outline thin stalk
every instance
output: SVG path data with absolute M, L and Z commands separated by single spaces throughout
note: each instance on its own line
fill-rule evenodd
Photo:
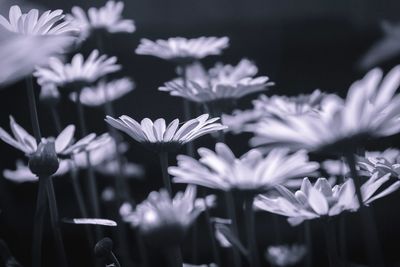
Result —
M 162 173 L 163 182 L 164 186 L 168 192 L 171 197 L 172 195 L 172 188 L 170 178 L 168 172 L 168 153 L 166 152 L 160 152 L 159 154 Z
M 95 218 L 100 218 L 100 209 L 99 205 L 97 185 L 94 171 L 91 162 L 89 152 L 86 152 L 87 170 L 88 177 L 87 181 L 87 185 L 89 190 L 89 196 L 91 205 L 93 209 L 93 214 Z M 80 128 L 81 132 L 81 136 L 83 137 L 87 135 L 87 129 L 84 111 L 83 106 L 80 100 L 81 93 L 81 89 L 76 89 L 77 98 L 76 101 L 76 105 L 77 109 Z M 100 227 L 96 227 L 96 239 L 100 240 L 102 236 L 102 232 Z
M 382 253 L 380 248 L 378 235 L 376 225 L 370 209 L 367 208 L 363 203 L 363 199 L 361 189 L 361 182 L 356 169 L 356 164 L 355 157 L 353 153 L 347 153 L 345 156 L 347 160 L 353 180 L 355 185 L 356 195 L 360 206 L 359 210 L 361 215 L 364 238 L 365 243 L 367 252 L 367 256 L 371 266 L 376 267 L 384 267 Z
M 340 261 L 338 256 L 337 249 L 336 234 L 333 226 L 332 223 L 326 220 L 324 223 L 324 229 L 326 244 L 326 248 L 328 255 L 329 263 L 330 267 L 340 267 L 342 266 L 341 261 Z
M 233 200 L 232 192 L 226 192 L 225 195 L 226 204 L 227 208 L 227 214 L 231 221 L 231 228 L 234 235 L 238 238 L 239 238 L 237 222 L 236 216 L 234 198 Z M 236 267 L 241 267 L 241 258 L 239 252 L 236 248 L 232 247 L 233 253 L 233 266 Z
M 192 262 L 193 264 L 197 264 L 198 260 L 198 252 L 197 248 L 198 238 L 198 226 L 197 221 L 195 221 L 192 226 L 191 229 L 191 252 Z
M 116 267 L 121 267 L 121 265 L 118 260 L 114 253 L 111 252 L 110 254 L 110 258 L 111 258 L 115 266 Z
M 43 232 L 44 218 L 46 210 L 47 205 L 46 190 L 46 184 L 48 177 L 39 177 L 38 193 L 37 198 L 36 208 L 34 218 L 33 236 L 32 253 L 32 267 L 42 267 L 42 242 Z
M 347 252 L 346 225 L 345 215 L 343 214 L 341 214 L 339 218 L 339 245 L 340 251 L 339 249 L 340 256 L 343 262 L 343 265 L 346 266 Z
M 191 107 L 190 103 L 187 99 L 183 99 L 183 100 L 184 120 L 187 121 L 191 119 Z M 186 144 L 186 151 L 188 156 L 193 157 L 194 157 L 195 152 L 193 141 Z M 188 83 L 187 74 L 187 69 L 186 65 L 183 65 L 181 66 L 182 70 L 182 78 L 184 86 L 185 87 L 187 87 Z
M 135 233 L 136 239 L 136 243 L 137 241 L 140 257 L 141 261 L 141 265 L 142 267 L 146 267 L 149 265 L 148 262 L 148 255 L 147 251 L 146 246 L 142 238 L 138 232 Z
M 306 265 L 308 267 L 312 267 L 313 265 L 313 248 L 311 230 L 311 226 L 309 221 L 308 220 L 304 222 L 304 226 L 305 242 L 307 247 L 306 258 L 305 257 Z
M 67 265 L 67 257 L 66 257 L 64 245 L 61 230 L 59 226 L 59 217 L 56 199 L 52 177 L 48 177 L 47 191 L 48 199 L 50 214 L 50 219 L 51 225 L 53 232 L 57 252 L 59 259 L 58 266 L 62 267 L 66 267 Z
M 50 112 L 52 117 L 55 128 L 58 134 L 59 133 L 63 130 L 62 129 L 61 121 L 59 115 L 59 114 L 55 107 L 51 106 L 50 108 Z
M 32 76 L 30 76 L 25 79 L 28 98 L 29 103 L 30 115 L 33 131 L 36 141 L 39 144 L 41 141 L 41 135 L 37 110 L 35 94 L 33 85 Z
M 181 267 L 183 266 L 183 262 L 182 257 L 181 250 L 179 246 L 175 246 L 166 249 L 165 252 L 169 267 Z
M 281 237 L 282 230 L 280 226 L 279 218 L 278 215 L 274 214 L 271 213 L 272 221 L 274 232 L 275 245 L 276 244 L 281 244 L 282 242 L 282 235 Z
M 255 229 L 254 217 L 253 202 L 254 198 L 252 197 L 246 197 L 245 202 L 244 200 L 245 221 L 246 233 L 247 237 L 248 249 L 248 259 L 251 267 L 259 267 L 260 265 L 257 243 L 256 244 L 255 234 L 256 236 Z

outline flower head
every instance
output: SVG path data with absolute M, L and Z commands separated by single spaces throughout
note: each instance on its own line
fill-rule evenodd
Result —
M 283 267 L 292 266 L 298 264 L 303 259 L 307 252 L 305 245 L 281 245 L 279 246 L 269 246 L 265 254 L 267 260 L 272 266 Z
M 248 60 L 244 59 L 235 66 L 218 64 L 206 73 L 197 72 L 198 74 L 192 77 L 188 74 L 188 82 L 186 83 L 181 79 L 176 79 L 167 83 L 158 90 L 168 92 L 173 96 L 178 96 L 194 102 L 205 103 L 226 100 L 232 100 L 241 98 L 246 95 L 264 90 L 269 86 L 271 86 L 275 83 L 269 81 L 269 78 L 265 76 L 255 77 L 254 76 L 257 72 L 257 67 Z
M 372 152 L 368 151 L 365 153 L 365 157 L 358 157 L 358 164 L 361 169 L 371 175 L 375 173 L 382 175 L 389 174 L 394 177 L 400 179 L 400 151 L 397 149 L 393 149 L 391 148 L 381 152 L 377 151 Z
M 75 6 L 72 9 L 72 14 L 68 14 L 66 18 L 67 21 L 71 22 L 71 24 L 77 27 L 81 30 L 82 39 L 86 39 L 93 31 L 99 30 L 103 30 L 110 33 L 120 33 L 122 32 L 131 33 L 135 31 L 135 26 L 133 20 L 125 19 L 122 18 L 122 12 L 124 8 L 124 3 L 121 1 L 116 2 L 114 1 L 107 1 L 106 5 L 100 8 L 91 7 L 86 14 L 82 8 Z
M 91 106 L 100 106 L 106 103 L 106 102 L 110 102 L 122 97 L 133 90 L 135 85 L 133 81 L 128 78 L 123 78 L 121 79 L 114 80 L 110 82 L 100 81 L 99 80 L 98 84 L 92 87 L 84 87 L 80 93 L 80 100 L 84 105 Z M 71 95 L 71 100 L 72 98 L 75 102 L 77 97 L 77 93 L 73 92 Z
M 121 69 L 120 65 L 116 64 L 117 58 L 115 57 L 108 57 L 105 55 L 100 56 L 98 50 L 93 50 L 85 61 L 82 54 L 78 54 L 74 55 L 70 63 L 65 64 L 58 58 L 50 58 L 47 67 L 37 67 L 34 76 L 36 76 L 40 85 L 53 84 L 59 87 L 75 87 L 72 85 L 79 85 L 80 89 L 95 82 L 103 76 L 117 71 Z
M 362 144 L 367 139 L 393 135 L 400 131 L 399 115 L 400 109 L 400 95 L 394 95 L 400 82 L 400 65 L 391 71 L 382 80 L 382 71 L 375 69 L 371 71 L 361 80 L 352 84 L 345 101 L 332 95 L 325 97 L 321 104 L 321 110 L 314 113 L 275 119 L 265 119 L 255 125 L 253 131 L 256 135 L 251 141 L 252 146 L 286 146 L 295 150 L 302 148 L 313 151 L 317 150 L 329 153 L 342 153 L 352 147 Z
M 133 212 L 128 204 L 121 206 L 120 213 L 125 221 L 131 223 L 132 226 L 138 229 L 143 236 L 151 245 L 158 246 L 162 246 L 181 243 L 185 233 L 188 228 L 195 220 L 200 213 L 205 209 L 204 200 L 196 200 L 196 187 L 192 186 L 188 186 L 184 193 L 178 192 L 172 200 L 166 191 L 162 190 L 159 192 L 151 192 L 146 200 L 139 204 Z
M 128 116 L 124 115 L 116 119 L 109 116 L 106 117 L 106 122 L 112 126 L 124 132 L 138 142 L 145 144 L 156 150 L 175 150 L 184 144 L 190 142 L 203 135 L 225 129 L 227 127 L 215 122 L 220 118 L 215 118 L 209 119 L 209 114 L 204 114 L 194 119 L 192 119 L 179 126 L 179 119 L 174 119 L 167 127 L 165 120 L 160 118 L 154 121 L 154 122 L 147 118 L 143 119 L 140 124 L 136 121 Z
M 305 220 L 338 215 L 344 211 L 356 211 L 359 207 L 359 203 L 357 199 L 353 179 L 348 179 L 343 184 L 335 185 L 333 188 L 325 178 L 319 178 L 313 186 L 308 178 L 304 178 L 301 189 L 293 193 L 283 186 L 275 186 L 279 193 L 279 197 L 272 197 L 261 195 L 255 200 L 255 206 L 259 209 L 278 214 L 288 217 L 289 224 L 296 225 L 301 223 Z M 381 177 L 374 173 L 361 187 L 361 192 L 364 204 L 367 205 L 377 199 L 385 196 L 396 190 L 400 186 L 400 182 L 394 183 L 380 193 L 376 193 L 379 188 L 389 179 L 389 174 Z
M 223 191 L 234 190 L 248 192 L 263 192 L 272 188 L 277 184 L 283 184 L 292 178 L 302 177 L 316 170 L 319 165 L 315 162 L 309 162 L 305 151 L 300 151 L 289 156 L 287 149 L 277 149 L 273 150 L 265 157 L 257 150 L 251 150 L 237 159 L 228 146 L 222 143 L 217 143 L 215 152 L 205 148 L 197 149 L 200 156 L 198 161 L 190 157 L 183 155 L 178 156 L 178 167 L 169 167 L 169 173 L 174 176 L 173 181 L 176 183 L 182 183 L 195 184 L 215 189 L 225 190 Z
M 202 37 L 193 39 L 189 39 L 181 37 L 177 37 L 173 38 L 170 38 L 166 40 L 159 40 L 153 41 L 146 39 L 142 39 L 141 42 L 135 52 L 141 55 L 150 55 L 181 64 L 191 63 L 196 60 L 203 58 L 210 55 L 217 55 L 221 54 L 222 50 L 228 47 L 229 41 L 228 37 L 217 38 L 219 37 Z
M 17 5 L 13 5 L 9 11 L 9 20 L 8 20 L 0 14 L 0 25 L 9 31 L 14 32 L 19 34 L 34 35 L 52 35 L 69 34 L 73 34 L 78 33 L 79 29 L 71 25 L 71 23 L 63 20 L 64 16 L 63 11 L 59 9 L 54 11 L 49 10 L 45 12 L 39 17 L 39 12 L 37 9 L 33 9 L 26 13 L 22 13 L 20 7 Z

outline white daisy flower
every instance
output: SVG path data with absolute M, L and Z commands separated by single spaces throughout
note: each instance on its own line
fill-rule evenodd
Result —
M 4 178 L 11 181 L 15 183 L 34 182 L 38 181 L 38 177 L 34 174 L 33 174 L 29 168 L 29 166 L 22 161 L 21 160 L 17 160 L 16 165 L 16 169 L 14 170 L 4 169 L 3 174 Z M 53 176 L 61 176 L 65 174 L 69 171 L 69 165 L 67 160 L 61 160 L 59 164 L 59 167 L 57 171 Z
M 74 6 L 71 11 L 73 13 L 66 16 L 66 20 L 70 22 L 81 30 L 82 39 L 86 39 L 93 31 L 99 30 L 103 30 L 110 33 L 132 33 L 136 30 L 133 20 L 125 19 L 122 18 L 122 12 L 124 8 L 124 3 L 121 1 L 116 2 L 114 1 L 107 1 L 106 5 L 100 8 L 90 7 L 86 15 L 84 10 L 78 6 Z
M 203 103 L 225 100 L 233 100 L 241 98 L 246 95 L 264 90 L 269 86 L 271 86 L 275 83 L 269 81 L 269 78 L 265 76 L 255 77 L 254 76 L 257 72 L 257 67 L 248 60 L 244 59 L 235 66 L 218 64 L 213 68 L 208 71 L 205 75 L 193 76 L 188 75 L 188 81 L 186 85 L 182 79 L 176 79 L 167 83 L 158 90 L 168 92 L 173 96 L 178 96 L 194 102 Z
M 75 130 L 75 126 L 69 125 L 55 138 L 51 137 L 42 139 L 43 143 L 50 141 L 50 142 L 54 142 L 57 155 L 61 158 L 68 158 L 75 154 L 83 151 L 92 149 L 102 144 L 109 137 L 106 135 L 96 138 L 96 134 L 92 133 L 81 139 L 76 142 L 74 142 L 73 138 Z M 38 150 L 38 145 L 35 138 L 31 135 L 23 128 L 15 122 L 14 118 L 10 116 L 10 126 L 13 136 L 7 133 L 4 129 L 0 127 L 0 139 L 6 143 L 23 152 L 28 156 L 33 154 Z
M 223 114 L 221 115 L 221 119 L 222 123 L 228 127 L 227 131 L 229 131 L 233 133 L 238 134 L 246 131 L 248 125 L 254 123 L 258 122 L 263 116 L 264 118 L 264 114 L 262 111 L 254 109 L 250 109 L 248 110 L 235 110 L 230 114 Z
M 301 262 L 305 255 L 306 255 L 307 251 L 306 247 L 303 245 L 299 245 L 293 244 L 295 245 L 287 245 L 271 246 L 267 248 L 265 255 L 269 263 L 273 266 L 282 267 L 293 266 Z
M 90 86 L 100 78 L 106 75 L 117 71 L 121 69 L 120 65 L 116 64 L 118 58 L 114 57 L 107 57 L 105 54 L 100 56 L 98 50 L 93 50 L 85 61 L 82 54 L 78 54 L 74 55 L 70 63 L 64 64 L 59 58 L 50 58 L 47 67 L 37 67 L 33 75 L 37 78 L 39 85 L 53 84 L 59 87 L 66 87 L 75 85 L 79 87 L 74 89 L 81 89 L 86 86 Z
M 147 199 L 137 206 L 135 210 L 128 204 L 124 204 L 120 210 L 122 218 L 140 231 L 146 241 L 153 245 L 161 246 L 181 243 L 185 233 L 189 226 L 195 221 L 198 216 L 205 208 L 203 199 L 196 199 L 196 186 L 188 186 L 184 193 L 178 192 L 172 200 L 169 195 L 164 189 L 159 192 L 154 191 L 150 193 Z
M 120 98 L 133 90 L 135 86 L 134 82 L 128 78 L 123 78 L 107 82 L 101 80 L 95 86 L 91 87 L 84 87 L 80 93 L 80 99 L 81 103 L 87 106 L 92 106 L 92 107 L 104 105 L 106 102 L 110 102 Z M 77 93 L 73 92 L 69 97 L 74 101 L 76 101 Z
M 262 210 L 288 217 L 288 220 L 291 225 L 297 225 L 301 223 L 305 220 L 338 215 L 344 211 L 356 211 L 359 207 L 359 203 L 357 199 L 353 179 L 348 179 L 343 184 L 335 185 L 333 188 L 325 178 L 319 178 L 313 186 L 307 178 L 304 178 L 301 188 L 293 194 L 290 190 L 282 186 L 275 186 L 280 195 L 276 197 L 271 197 L 264 195 L 259 195 L 255 201 L 255 207 Z M 364 204 L 367 205 L 377 199 L 385 196 L 393 192 L 399 188 L 400 182 L 394 183 L 379 193 L 376 193 L 381 186 L 389 180 L 389 174 L 381 177 L 374 173 L 361 187 L 361 193 Z
M 176 150 L 181 146 L 198 138 L 204 135 L 222 130 L 224 130 L 226 127 L 216 122 L 219 118 L 213 118 L 209 119 L 209 114 L 204 114 L 196 118 L 188 121 L 179 126 L 179 119 L 174 119 L 167 127 L 165 120 L 161 118 L 154 121 L 154 122 L 147 118 L 143 119 L 140 124 L 135 120 L 125 115 L 118 118 L 120 119 L 115 119 L 109 116 L 106 117 L 106 122 L 127 134 L 139 143 L 142 143 L 158 151 L 167 150 Z
M 329 175 L 334 176 L 339 176 L 343 177 L 349 174 L 350 173 L 350 169 L 346 163 L 342 160 L 326 160 L 321 163 L 321 166 Z M 357 169 L 359 169 L 358 167 L 357 165 Z
M 117 175 L 121 175 L 120 172 L 120 165 L 118 161 L 119 160 L 114 159 L 105 162 L 101 164 L 95 166 L 95 170 L 99 173 L 106 176 L 114 177 Z M 144 176 L 145 172 L 143 166 L 140 165 L 135 163 L 129 162 L 124 162 L 122 165 L 122 175 L 126 178 L 133 178 L 142 179 Z
M 173 177 L 174 183 L 182 183 L 193 184 L 226 191 L 230 190 L 234 190 L 253 193 L 262 192 L 270 189 L 277 184 L 283 184 L 292 178 L 303 177 L 318 169 L 319 164 L 315 162 L 309 162 L 305 151 L 300 151 L 289 156 L 287 149 L 277 149 L 273 150 L 265 157 L 257 150 L 251 150 L 237 159 L 228 146 L 222 143 L 217 143 L 215 152 L 205 148 L 197 149 L 201 159 L 197 160 L 181 154 L 177 157 L 178 163 L 178 167 L 169 167 L 168 171 Z
M 366 151 L 365 157 L 358 157 L 358 164 L 362 170 L 366 171 L 367 173 L 371 175 L 375 173 L 379 173 L 379 175 L 389 174 L 396 178 L 400 178 L 400 150 L 391 148 L 381 152 L 379 151 Z
M 377 69 L 372 70 L 361 80 L 352 84 L 345 101 L 332 95 L 324 98 L 321 104 L 321 110 L 315 113 L 276 119 L 265 119 L 258 123 L 252 130 L 256 136 L 251 141 L 252 146 L 286 146 L 295 150 L 302 148 L 312 151 L 317 150 L 332 153 L 341 153 L 345 150 L 361 144 L 368 138 L 375 138 L 393 135 L 400 131 L 400 121 L 399 117 L 400 107 L 400 95 L 394 95 L 400 82 L 400 65 L 391 71 L 382 79 L 382 71 Z
M 220 38 L 216 37 L 202 37 L 193 39 L 189 39 L 181 37 L 177 37 L 173 38 L 170 38 L 166 40 L 159 40 L 153 41 L 146 39 L 142 39 L 138 47 L 135 52 L 140 55 L 148 55 L 175 62 L 179 64 L 187 64 L 210 55 L 217 55 L 221 54 L 222 50 L 228 47 L 229 43 L 229 39 L 225 37 Z
M 19 34 L 34 35 L 49 35 L 72 34 L 76 34 L 79 30 L 79 29 L 71 25 L 71 23 L 67 21 L 63 21 L 64 15 L 62 10 L 59 9 L 54 11 L 49 10 L 45 12 L 39 16 L 39 11 L 36 9 L 32 9 L 27 13 L 22 13 L 20 7 L 17 5 L 13 5 L 9 11 L 9 20 L 8 20 L 0 14 L 0 25 L 9 31 L 14 32 Z

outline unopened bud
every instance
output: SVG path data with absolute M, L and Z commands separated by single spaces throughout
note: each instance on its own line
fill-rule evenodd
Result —
M 54 174 L 58 170 L 59 166 L 59 161 L 55 149 L 55 144 L 53 141 L 49 141 L 44 139 L 38 146 L 36 152 L 30 155 L 29 162 L 29 167 L 32 173 L 33 173 L 39 177 L 44 176 L 48 177 Z

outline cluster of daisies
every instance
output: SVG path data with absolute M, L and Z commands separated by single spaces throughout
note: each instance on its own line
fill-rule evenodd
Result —
M 136 85 L 129 76 L 111 80 L 109 75 L 117 73 L 123 68 L 116 57 L 104 54 L 101 42 L 114 33 L 132 34 L 136 29 L 133 21 L 122 17 L 124 2 L 108 1 L 103 7 L 86 10 L 74 6 L 69 15 L 60 10 L 40 12 L 35 8 L 24 14 L 18 5 L 9 8 L 9 19 L 0 16 L 1 75 L 0 86 L 5 86 L 25 77 L 33 135 L 10 116 L 10 132 L 0 127 L 0 139 L 20 151 L 25 158 L 17 161 L 15 170 L 3 170 L 3 177 L 17 183 L 38 181 L 37 207 L 34 222 L 32 267 L 41 266 L 43 252 L 41 246 L 44 211 L 49 208 L 60 266 L 68 266 L 58 215 L 57 194 L 53 186 L 53 177 L 69 175 L 81 218 L 63 219 L 64 223 L 95 225 L 85 229 L 89 244 L 96 248 L 106 266 L 129 266 L 133 265 L 126 231 L 137 233 L 143 267 L 148 263 L 148 249 L 156 248 L 163 252 L 168 266 L 193 266 L 182 261 L 198 264 L 197 259 L 182 255 L 181 248 L 189 232 L 197 227 L 199 214 L 204 214 L 212 257 L 210 266 L 259 267 L 267 260 L 272 266 L 293 266 L 312 253 L 312 247 L 302 243 L 267 247 L 264 259 L 260 256 L 257 233 L 266 229 L 255 229 L 255 211 L 285 216 L 292 227 L 316 218 L 329 228 L 336 221 L 331 219 L 347 212 L 361 212 L 367 252 L 379 250 L 373 218 L 368 207 L 375 201 L 396 191 L 400 186 L 400 150 L 389 148 L 384 151 L 364 151 L 368 142 L 400 133 L 400 96 L 396 92 L 400 84 L 400 67 L 396 67 L 386 74 L 376 68 L 351 85 L 345 98 L 318 90 L 308 95 L 291 96 L 262 94 L 275 84 L 267 76 L 259 75 L 257 66 L 251 60 L 242 59 L 235 65 L 217 63 L 209 69 L 201 61 L 206 57 L 220 55 L 229 45 L 228 37 L 203 37 L 192 39 L 180 37 L 158 40 L 142 39 L 135 51 L 137 55 L 153 56 L 171 62 L 177 74 L 157 89 L 182 99 L 185 117 L 172 120 L 141 118 L 137 120 L 127 115 L 115 116 L 113 103 L 134 90 Z M 137 142 L 157 155 L 160 162 L 160 190 L 149 193 L 148 198 L 138 205 L 127 183 L 127 177 L 144 176 L 142 167 L 129 161 L 126 154 L 130 142 Z M 85 107 L 103 107 L 108 132 L 98 135 L 88 130 Z M 77 125 L 62 125 L 58 103 L 65 96 L 77 106 Z M 52 115 L 55 133 L 43 137 L 36 109 L 36 96 Z M 225 140 L 225 135 L 238 135 L 249 132 L 253 137 L 241 141 L 249 144 L 249 151 L 238 158 Z M 335 233 L 327 230 L 327 252 L 331 267 L 345 266 L 348 259 L 336 252 Z M 109 220 L 102 217 L 101 201 L 114 201 L 118 216 Z M 96 178 L 98 174 L 114 177 L 115 185 L 99 194 Z M 99 41 L 88 57 L 77 52 L 81 44 L 92 37 Z M 110 241 L 103 239 L 106 226 L 114 226 L 117 233 L 115 255 Z M 238 103 L 242 97 L 259 94 L 249 110 L 238 110 Z M 199 138 L 215 139 L 213 148 L 195 147 L 194 141 Z M 84 172 L 89 201 L 83 196 L 79 175 Z M 372 266 L 382 266 L 382 258 L 371 257 Z M 330 158 L 324 161 L 310 161 L 309 153 L 323 158 Z M 177 192 L 177 184 L 186 184 L 186 190 Z M 222 258 L 224 248 L 233 256 Z M 194 236 L 193 250 L 200 250 Z M 75 139 L 76 127 L 81 131 Z M 280 228 L 272 229 L 279 234 Z

